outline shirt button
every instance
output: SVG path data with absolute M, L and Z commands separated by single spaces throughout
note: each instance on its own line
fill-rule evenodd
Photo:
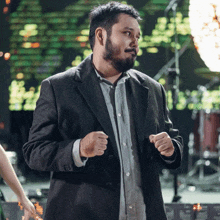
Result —
M 126 146 L 126 144 L 127 143 L 123 142 L 123 146 Z
M 127 171 L 126 176 L 129 177 L 130 175 L 129 171 L 128 173 Z
M 121 117 L 121 113 L 118 113 L 118 116 Z
M 130 209 L 134 208 L 130 205 L 129 208 Z

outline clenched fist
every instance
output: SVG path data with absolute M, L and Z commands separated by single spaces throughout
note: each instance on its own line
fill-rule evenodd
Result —
M 99 156 L 103 155 L 105 150 L 107 149 L 107 145 L 108 141 L 107 140 L 108 136 L 103 132 L 102 131 L 98 131 L 96 132 L 92 132 L 86 135 L 80 142 L 80 156 L 83 157 L 90 157 Z
M 152 144 L 153 142 L 155 146 L 160 153 L 161 155 L 169 157 L 173 155 L 174 151 L 174 147 L 172 141 L 170 137 L 166 132 L 163 132 L 155 135 L 151 135 L 150 134 L 149 139 Z

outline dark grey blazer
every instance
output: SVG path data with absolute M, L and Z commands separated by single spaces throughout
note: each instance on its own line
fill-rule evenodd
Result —
M 92 55 L 89 55 L 79 66 L 72 68 L 65 72 L 54 75 L 46 79 L 42 83 L 40 96 L 34 114 L 33 122 L 30 132 L 28 141 L 23 147 L 24 156 L 27 163 L 32 169 L 43 171 L 52 171 L 50 191 L 49 192 L 45 220 L 117 220 L 119 211 L 120 185 L 120 166 L 116 143 L 113 131 L 105 102 L 95 73 L 92 64 Z M 169 168 L 176 168 L 180 166 L 183 145 L 182 140 L 177 131 L 172 128 L 172 124 L 168 116 L 164 90 L 161 85 L 146 75 L 135 70 L 129 70 L 130 77 L 126 84 L 127 93 L 132 105 L 132 110 L 137 139 L 139 159 L 141 167 L 142 179 L 142 184 L 148 220 L 166 220 L 158 172 L 158 164 L 162 164 Z M 82 138 L 92 131 L 103 131 L 109 136 L 107 149 L 104 155 L 95 157 L 88 160 L 85 167 L 76 168 L 72 156 L 72 147 L 76 139 Z M 172 137 L 175 148 L 176 158 L 174 162 L 170 164 L 166 164 L 148 138 L 150 134 L 155 134 L 165 131 Z

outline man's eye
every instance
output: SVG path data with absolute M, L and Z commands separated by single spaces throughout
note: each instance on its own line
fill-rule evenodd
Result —
M 128 31 L 124 33 L 128 36 L 132 35 L 131 34 L 131 32 L 128 32 Z

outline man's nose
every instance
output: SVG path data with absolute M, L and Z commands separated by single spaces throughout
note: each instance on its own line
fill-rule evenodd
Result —
M 136 54 L 137 53 L 139 52 L 139 48 L 138 39 L 137 38 L 133 38 L 130 46 L 136 50 Z
M 135 48 L 139 48 L 138 39 L 139 38 L 133 37 L 132 39 L 131 46 Z

